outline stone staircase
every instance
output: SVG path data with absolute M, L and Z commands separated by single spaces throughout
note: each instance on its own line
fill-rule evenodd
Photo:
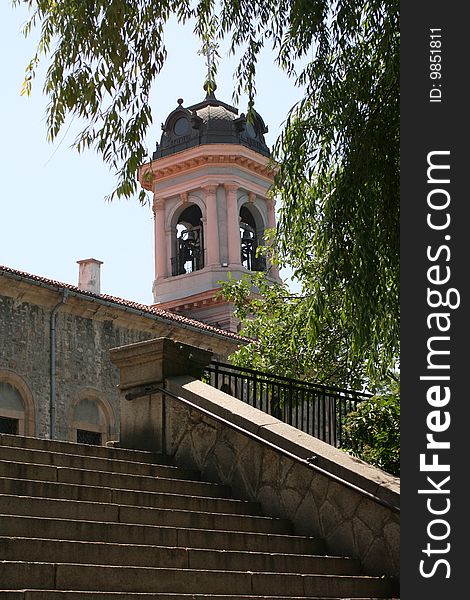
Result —
M 288 521 L 261 515 L 257 503 L 234 499 L 226 486 L 201 481 L 198 473 L 173 465 L 166 457 L 147 452 L 100 447 L 0 434 L 0 600 L 106 600 L 195 599 L 234 600 L 270 598 L 281 600 L 301 598 L 391 598 L 394 584 L 388 579 L 361 575 L 358 561 L 349 558 L 326 556 L 322 540 L 296 535 Z

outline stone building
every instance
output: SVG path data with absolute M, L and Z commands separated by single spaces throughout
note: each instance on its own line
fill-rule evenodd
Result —
M 231 305 L 216 294 L 227 277 L 239 278 L 251 271 L 266 271 L 273 281 L 279 278 L 277 270 L 256 252 L 264 242 L 265 229 L 275 227 L 274 201 L 267 196 L 274 174 L 264 136 L 267 129 L 261 116 L 253 110 L 246 116 L 220 100 L 211 92 L 199 103 L 184 108 L 181 98 L 162 126 L 163 134 L 151 161 L 139 168 L 140 185 L 152 192 L 155 221 L 155 279 L 153 285 L 154 305 L 148 306 L 100 294 L 100 260 L 81 260 L 78 287 L 0 266 L 0 431 L 50 438 L 103 444 L 119 436 L 119 401 L 116 370 L 109 360 L 109 349 L 144 340 L 164 336 L 212 351 L 217 359 L 226 359 L 243 340 L 236 334 L 237 325 L 232 316 Z
M 0 266 L 0 431 L 48 438 L 104 444 L 119 437 L 119 399 L 117 370 L 109 360 L 109 349 L 135 342 L 164 336 L 212 351 L 217 358 L 226 359 L 242 340 L 234 333 L 158 308 L 124 300 Z

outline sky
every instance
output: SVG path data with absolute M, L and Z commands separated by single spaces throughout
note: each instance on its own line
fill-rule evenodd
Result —
M 72 122 L 69 129 L 62 132 L 53 144 L 47 141 L 45 118 L 47 98 L 41 93 L 46 62 L 39 71 L 30 97 L 20 96 L 25 69 L 35 50 L 34 37 L 25 39 L 21 31 L 28 14 L 25 7 L 12 8 L 7 1 L 0 4 L 0 38 L 2 46 L 2 83 L 0 97 L 0 264 L 23 271 L 73 285 L 78 283 L 78 260 L 90 258 L 101 260 L 101 292 L 146 304 L 153 302 L 151 289 L 154 275 L 153 230 L 153 215 L 149 205 L 143 207 L 137 199 L 105 201 L 106 195 L 113 191 L 118 180 L 93 150 L 80 154 L 70 146 L 80 129 L 80 122 Z M 197 55 L 200 45 L 190 26 L 183 28 L 173 23 L 167 33 L 166 42 L 168 53 L 167 63 L 155 82 L 151 98 L 153 122 L 146 139 L 150 155 L 161 135 L 160 125 L 177 105 L 177 98 L 183 98 L 185 107 L 200 101 L 206 96 L 202 88 L 206 71 L 204 56 Z M 269 51 L 261 57 L 258 69 L 256 108 L 270 129 L 265 136 L 268 147 L 273 145 L 290 108 L 301 98 L 301 91 L 275 64 L 275 55 Z M 233 77 L 236 61 L 221 48 L 216 97 L 232 104 Z M 242 98 L 238 106 L 240 112 L 246 112 L 247 98 Z M 287 278 L 290 273 L 284 270 L 281 275 Z

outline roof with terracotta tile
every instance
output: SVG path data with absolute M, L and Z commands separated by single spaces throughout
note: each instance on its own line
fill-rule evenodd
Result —
M 125 310 L 132 310 L 158 319 L 205 332 L 209 334 L 230 338 L 241 343 L 251 341 L 234 333 L 194 319 L 149 305 L 143 304 L 136 302 L 105 294 L 98 294 L 78 288 L 79 287 L 15 269 L 10 267 L 0 265 L 0 276 L 4 276 L 28 282 L 34 285 L 40 285 L 57 290 L 67 290 L 68 292 L 92 301 L 99 301 L 109 303 Z

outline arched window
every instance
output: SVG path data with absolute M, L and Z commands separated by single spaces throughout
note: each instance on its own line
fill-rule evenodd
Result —
M 203 238 L 202 215 L 200 208 L 196 205 L 192 204 L 185 209 L 181 214 L 176 225 L 176 238 L 173 251 L 172 262 L 172 275 L 178 275 L 185 274 L 202 269 L 204 266 L 204 249 Z
M 89 397 L 83 397 L 73 406 L 71 436 L 71 441 L 88 444 L 97 445 L 103 445 L 112 438 L 112 420 L 111 409 L 104 404 L 101 400 Z
M 247 269 L 253 271 L 266 271 L 266 260 L 264 256 L 256 256 L 257 249 L 260 244 L 259 228 L 251 211 L 245 204 L 240 208 L 240 226 L 241 248 L 241 264 Z
M 34 435 L 35 431 L 35 416 L 34 405 L 31 393 L 25 383 L 14 373 L 0 371 L 0 433 L 20 435 Z

